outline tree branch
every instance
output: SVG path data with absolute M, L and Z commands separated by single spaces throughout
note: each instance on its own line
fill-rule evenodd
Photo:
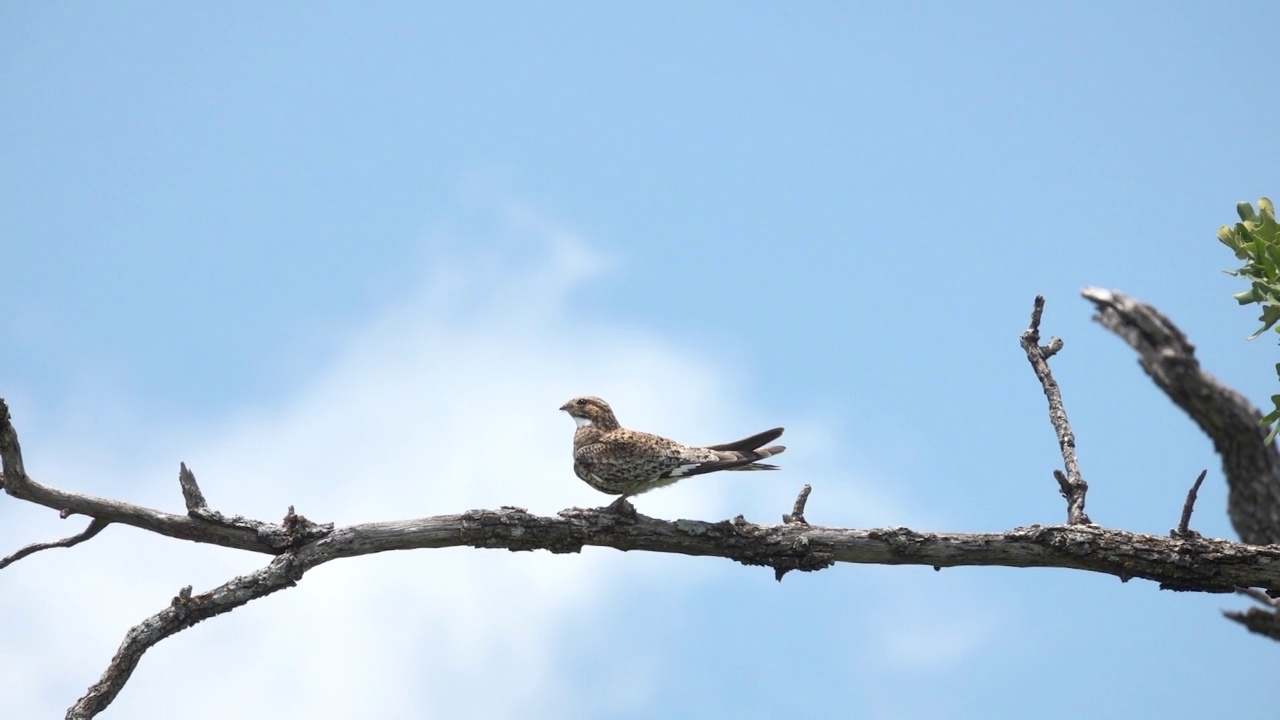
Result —
M 1207 474 L 1207 468 L 1200 473 L 1188 492 L 1184 505 L 1179 524 L 1171 533 L 1171 537 L 1182 538 L 1187 538 L 1200 535 L 1198 533 L 1189 529 L 1189 525 L 1199 490 Z
M 211 591 L 192 597 L 190 586 L 182 589 L 168 607 L 129 630 L 123 642 L 102 676 L 66 713 L 67 720 L 87 720 L 94 717 L 109 706 L 127 682 L 145 652 L 162 640 L 202 621 L 230 611 L 253 600 L 294 585 L 302 573 L 291 553 L 283 553 L 261 570 L 235 579 Z
M 1043 296 L 1037 295 L 1034 301 L 1030 324 L 1020 337 L 1020 342 L 1035 373 L 1041 384 L 1048 402 L 1050 419 L 1058 439 L 1066 473 L 1055 470 L 1054 476 L 1059 485 L 1060 492 L 1067 501 L 1068 509 L 1067 521 L 1069 525 L 1092 524 L 1084 510 L 1088 485 L 1081 475 L 1075 447 L 1075 437 L 1067 417 L 1059 386 L 1053 378 L 1047 360 L 1063 348 L 1063 340 L 1052 336 L 1047 346 L 1041 346 L 1039 328 L 1045 301 Z
M 207 503 L 193 473 L 187 467 L 184 463 L 180 463 L 179 482 L 188 514 L 193 516 L 202 513 L 208 509 Z
M 1187 529 L 1200 478 L 1189 494 L 1181 523 L 1170 539 L 1093 526 L 1083 511 L 1087 486 L 1080 473 L 1073 434 L 1047 360 L 1064 347 L 1057 337 L 1040 346 L 1039 326 L 1045 299 L 1037 296 L 1029 326 L 1020 341 L 1045 393 L 1067 472 L 1053 471 L 1068 502 L 1068 525 L 1018 528 L 1002 533 L 923 533 L 900 527 L 866 530 L 812 526 L 803 517 L 811 488 L 805 484 L 782 525 L 757 525 L 742 518 L 714 523 L 686 520 L 664 521 L 637 514 L 623 515 L 603 509 L 567 509 L 550 518 L 511 507 L 400 521 L 368 523 L 339 528 L 312 523 L 290 508 L 282 524 L 226 516 L 210 509 L 192 471 L 180 464 L 179 482 L 187 512 L 185 516 L 45 486 L 28 477 L 7 405 L 0 399 L 0 482 L 9 495 L 57 510 L 62 517 L 80 513 L 93 519 L 83 533 L 59 541 L 28 546 L 0 562 L 0 568 L 47 547 L 68 547 L 89 539 L 113 521 L 175 538 L 242 549 L 277 556 L 267 567 L 194 597 L 185 587 L 169 606 L 130 630 L 100 680 L 68 710 L 67 718 L 92 718 L 106 708 L 124 687 L 143 654 L 160 641 L 195 624 L 297 583 L 309 569 L 333 560 L 395 550 L 465 546 L 523 551 L 578 552 L 585 546 L 726 558 L 746 565 L 772 568 L 779 581 L 790 570 L 815 571 L 840 563 L 885 565 L 1056 567 L 1151 580 L 1164 589 L 1221 593 L 1259 587 L 1280 595 L 1280 546 L 1251 545 L 1204 538 Z M 1271 602 L 1266 608 L 1226 614 L 1257 632 L 1280 638 L 1280 625 Z M 1273 490 L 1280 496 L 1280 480 L 1254 481 L 1233 494 L 1233 502 Z M 1244 464 L 1280 468 L 1272 447 L 1259 458 L 1255 449 Z M 1252 514 L 1241 510 L 1251 528 L 1280 526 L 1272 516 Z M 1259 439 L 1266 435 L 1254 421 Z
M 1251 545 L 1202 538 L 1179 540 L 1084 525 L 1017 528 L 1003 533 L 921 533 L 905 528 L 859 530 L 798 524 L 758 525 L 741 520 L 712 523 L 688 520 L 666 521 L 638 515 L 632 520 L 601 509 L 567 509 L 552 517 L 532 515 L 520 508 L 507 507 L 411 520 L 361 524 L 340 528 L 278 557 L 265 568 L 194 597 L 187 587 L 168 607 L 131 629 L 103 676 L 68 712 L 67 718 L 92 718 L 114 699 L 145 652 L 160 641 L 195 624 L 297 583 L 308 569 L 334 560 L 388 551 L 465 546 L 516 551 L 546 550 L 556 553 L 578 552 L 585 546 L 727 558 L 746 565 L 771 567 L 777 572 L 821 570 L 838 562 L 886 565 L 1044 567 L 1070 568 L 1113 575 L 1123 581 L 1138 577 L 1159 582 L 1163 589 L 1226 592 L 1249 585 L 1280 590 L 1280 547 Z
M 639 515 L 632 521 L 598 509 L 569 508 L 552 517 L 534 516 L 519 508 L 502 508 L 412 520 L 345 526 L 297 551 L 298 560 L 306 569 L 330 560 L 392 550 L 465 546 L 519 551 L 541 549 L 557 553 L 578 552 L 584 546 L 728 558 L 746 565 L 813 571 L 839 563 L 948 567 L 981 566 L 1070 568 L 1113 575 L 1123 581 L 1138 577 L 1160 583 L 1162 589 L 1231 592 L 1240 587 L 1280 588 L 1280 546 L 1263 547 L 1212 539 L 1183 540 L 1090 526 L 1032 526 L 999 533 L 923 533 L 900 527 L 865 530 L 793 524 L 758 525 L 744 521 L 711 523 L 691 520 L 664 521 Z
M 1280 543 L 1280 455 L 1274 445 L 1265 442 L 1269 430 L 1261 423 L 1262 415 L 1249 401 L 1201 369 L 1192 344 L 1176 326 L 1153 307 L 1139 302 L 1121 293 L 1097 288 L 1085 288 L 1081 294 L 1097 308 L 1095 320 L 1119 336 L 1138 352 L 1140 365 L 1162 391 L 1191 417 L 1211 439 L 1222 460 L 1229 491 L 1228 512 L 1234 528 L 1245 542 L 1259 544 Z
M 1113 575 L 1123 581 L 1138 577 L 1158 582 L 1163 589 L 1223 593 L 1250 586 L 1280 590 L 1280 547 L 1251 545 L 1203 538 L 1180 540 L 1083 525 L 1022 527 L 1002 533 L 921 533 L 903 527 L 860 530 L 799 524 L 757 525 L 740 519 L 715 523 L 688 520 L 666 521 L 640 515 L 628 519 L 603 509 L 567 509 L 552 517 L 532 515 L 520 508 L 507 507 L 411 520 L 345 526 L 280 556 L 263 569 L 194 597 L 187 588 L 165 609 L 131 629 L 100 681 L 68 711 L 68 718 L 90 718 L 109 705 L 127 681 L 142 655 L 158 642 L 197 623 L 296 584 L 307 570 L 333 560 L 389 551 L 463 546 L 517 551 L 546 550 L 555 553 L 578 552 L 585 546 L 727 558 L 746 565 L 772 567 L 777 575 L 791 570 L 814 571 L 839 563 L 946 567 L 981 566 L 1070 568 Z
M 798 524 L 807 525 L 808 523 L 804 515 L 807 502 L 812 490 L 811 486 L 806 483 L 802 488 L 797 497 L 793 505 L 792 512 L 782 516 L 784 524 Z
M 34 543 L 26 546 L 6 557 L 0 561 L 0 570 L 15 562 L 34 553 L 48 549 L 60 547 L 64 548 L 73 546 L 90 539 L 106 528 L 109 522 L 95 517 L 83 531 L 72 536 L 56 541 L 50 542 Z
M 0 465 L 3 469 L 2 481 L 5 492 L 11 496 L 59 511 L 62 517 L 79 514 L 109 523 L 128 525 L 169 537 L 275 555 L 287 550 L 299 541 L 299 529 L 238 517 L 228 518 L 207 508 L 194 476 L 183 463 L 180 469 L 179 480 L 188 508 L 188 516 L 177 515 L 120 501 L 65 491 L 38 483 L 26 474 L 19 441 L 6 402 L 0 398 Z
M 641 515 L 628 519 L 603 509 L 567 509 L 552 517 L 532 515 L 520 508 L 507 507 L 411 520 L 361 524 L 336 529 L 276 558 L 269 566 L 194 597 L 187 587 L 166 608 L 131 629 L 100 680 L 67 712 L 68 719 L 90 719 L 112 703 L 147 650 L 177 632 L 297 583 L 307 570 L 333 560 L 396 550 L 465 546 L 516 551 L 547 550 L 554 553 L 579 552 L 583 546 L 722 557 L 747 565 L 772 567 L 778 576 L 790 570 L 815 571 L 838 562 L 887 565 L 1043 567 L 1068 568 L 1110 574 L 1124 581 L 1137 577 L 1159 582 L 1164 589 L 1227 592 L 1244 585 L 1280 589 L 1280 549 L 1200 538 L 1178 540 L 1084 525 L 1018 528 L 1004 533 L 921 533 L 905 528 L 859 530 L 799 524 L 758 525 L 739 519 L 714 523 L 687 520 L 665 521 Z
M 1255 634 L 1259 634 L 1274 640 L 1280 640 L 1280 613 L 1277 613 L 1277 600 L 1264 593 L 1251 588 L 1246 588 L 1238 591 L 1242 594 L 1253 599 L 1263 606 L 1262 608 L 1253 607 L 1243 612 L 1233 611 L 1222 611 L 1225 617 L 1239 623 Z

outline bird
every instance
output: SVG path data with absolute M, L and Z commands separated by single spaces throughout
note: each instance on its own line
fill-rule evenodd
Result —
M 559 408 L 573 418 L 577 426 L 573 442 L 574 471 L 579 478 L 598 491 L 619 497 L 608 508 L 615 511 L 625 511 L 630 497 L 669 485 L 690 476 L 725 470 L 739 471 L 778 470 L 778 466 L 757 461 L 783 453 L 785 445 L 764 446 L 782 436 L 784 428 L 773 428 L 734 442 L 702 447 L 686 445 L 664 437 L 621 427 L 610 405 L 599 397 L 583 396 L 571 399 Z

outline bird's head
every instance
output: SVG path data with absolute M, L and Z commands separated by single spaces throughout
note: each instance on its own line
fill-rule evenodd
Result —
M 588 427 L 595 427 L 604 432 L 618 428 L 618 423 L 609 404 L 600 398 L 591 396 L 583 396 L 571 399 L 559 408 L 568 413 L 574 420 L 579 428 Z

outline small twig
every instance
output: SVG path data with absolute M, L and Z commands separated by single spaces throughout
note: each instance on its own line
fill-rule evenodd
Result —
M 1276 608 L 1280 601 L 1270 596 L 1264 592 L 1256 588 L 1238 588 L 1237 593 L 1250 598 L 1269 608 Z
M 1184 505 L 1178 527 L 1171 532 L 1171 537 L 1178 538 L 1186 538 L 1195 536 L 1199 536 L 1199 533 L 1189 530 L 1189 524 L 1193 511 L 1198 491 L 1207 474 L 1207 469 L 1204 469 L 1199 475 L 1188 492 Z
M 1048 359 L 1057 354 L 1064 346 L 1064 341 L 1057 337 L 1051 337 L 1049 343 L 1046 345 L 1040 346 L 1040 351 L 1044 359 Z
M 1054 471 L 1062 493 L 1067 500 L 1068 508 L 1068 525 L 1093 524 L 1084 511 L 1088 486 L 1081 474 L 1075 448 L 1075 438 L 1067 417 L 1060 390 L 1049 369 L 1047 359 L 1062 349 L 1064 341 L 1052 336 L 1047 345 L 1041 346 L 1039 328 L 1045 301 L 1043 296 L 1037 295 L 1034 302 L 1030 325 L 1021 335 L 1020 342 L 1037 377 L 1041 383 L 1048 402 L 1050 419 L 1058 439 L 1066 471 L 1065 476 L 1059 471 Z
M 322 538 L 330 534 L 334 528 L 333 523 L 318 524 L 295 512 L 294 506 L 290 505 L 280 527 L 283 529 L 289 539 L 289 548 L 299 548 L 308 542 Z
M 189 515 L 198 515 L 209 508 L 194 475 L 184 463 L 180 463 L 179 481 L 185 504 Z
M 1031 316 L 1029 328 L 1027 332 L 1033 334 L 1035 342 L 1038 343 L 1039 339 L 1039 329 L 1041 322 L 1045 301 L 1043 295 L 1037 295 L 1033 302 L 1033 310 Z
M 1276 612 L 1280 604 L 1280 600 L 1259 589 L 1250 587 L 1237 588 L 1237 593 L 1253 600 L 1264 607 L 1251 607 L 1244 611 L 1222 611 L 1225 617 L 1244 626 L 1251 632 L 1276 640 L 1280 640 L 1280 612 Z
M 21 559 L 37 552 L 53 548 L 60 548 L 71 547 L 87 540 L 95 536 L 109 525 L 108 521 L 95 518 L 90 523 L 85 530 L 72 536 L 57 541 L 36 543 L 31 544 L 0 560 L 0 570 Z
M 803 526 L 810 526 L 804 515 L 806 504 L 812 490 L 811 486 L 806 483 L 799 492 L 791 512 L 782 516 L 784 525 Z M 780 582 L 789 570 L 796 569 L 801 566 L 793 562 L 788 562 L 784 564 L 774 564 L 775 576 L 776 581 Z M 806 537 L 800 536 L 793 545 L 794 549 L 806 553 L 809 549 L 809 543 Z
M 784 524 L 800 524 L 807 525 L 809 524 L 804 515 L 805 508 L 807 501 L 812 489 L 809 484 L 804 484 L 796 499 L 791 513 L 782 515 Z
M 1060 494 L 1065 498 L 1069 498 L 1072 492 L 1072 487 L 1070 482 L 1066 476 L 1061 470 L 1055 469 L 1053 475 L 1059 486 Z
M 1244 611 L 1223 611 L 1224 617 L 1242 625 L 1251 632 L 1267 637 L 1273 640 L 1280 640 L 1280 613 L 1276 611 L 1278 601 L 1260 590 L 1253 588 L 1238 588 L 1236 592 L 1250 598 L 1263 605 L 1265 608 L 1251 607 Z

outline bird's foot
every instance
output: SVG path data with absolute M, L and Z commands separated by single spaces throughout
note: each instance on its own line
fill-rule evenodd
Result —
M 617 499 L 605 508 L 605 511 L 611 513 L 630 519 L 635 519 L 637 515 L 636 509 L 629 501 L 628 497 L 624 495 Z

